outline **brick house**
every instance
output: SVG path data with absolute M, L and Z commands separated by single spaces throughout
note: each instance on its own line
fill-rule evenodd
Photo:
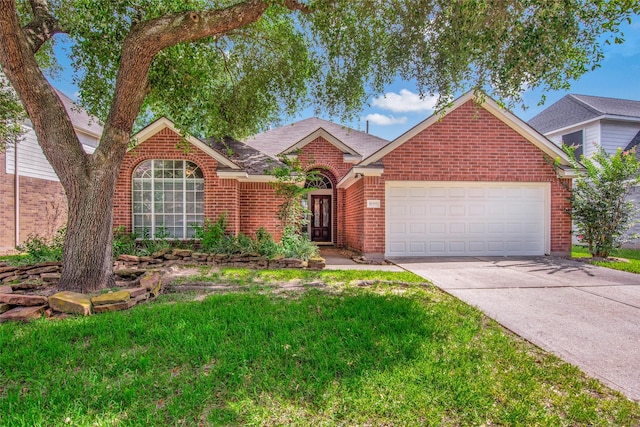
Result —
M 0 227 L 0 254 L 11 252 L 31 235 L 50 237 L 67 222 L 67 202 L 65 193 L 58 177 L 42 152 L 31 124 L 28 122 L 23 125 L 24 132 L 17 145 L 7 144 L 6 151 L 0 153 Z M 95 117 L 90 116 L 63 93 L 57 91 L 59 97 L 66 109 L 78 137 L 85 151 L 89 153 L 93 152 L 102 133 L 102 128 Z
M 487 98 L 478 106 L 471 93 L 455 100 L 445 114 L 430 117 L 393 141 L 388 141 L 317 118 L 308 119 L 240 141 L 212 142 L 190 137 L 183 139 L 169 119 L 159 119 L 136 135 L 137 144 L 128 154 L 122 167 L 116 193 L 114 224 L 130 230 L 153 232 L 161 227 L 177 238 L 188 238 L 194 234 L 190 224 L 227 213 L 231 231 L 251 235 L 263 225 L 278 238 L 281 234 L 275 214 L 279 202 L 269 182 L 274 179 L 267 171 L 278 163 L 277 157 L 282 155 L 297 156 L 305 166 L 321 173 L 306 201 L 312 213 L 307 232 L 314 242 L 357 250 L 370 257 L 417 256 L 536 255 L 569 253 L 571 243 L 571 222 L 569 196 L 573 172 L 563 151 L 528 125 Z

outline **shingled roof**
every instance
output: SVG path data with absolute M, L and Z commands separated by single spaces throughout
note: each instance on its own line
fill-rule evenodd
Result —
M 263 153 L 253 148 L 242 142 L 230 138 L 226 138 L 222 141 L 213 139 L 206 139 L 204 142 L 218 153 L 224 156 L 238 165 L 251 175 L 267 175 L 274 167 L 285 166 L 282 162 Z
M 565 128 L 576 124 L 590 121 L 605 116 L 621 119 L 640 119 L 640 101 L 583 95 L 569 94 L 547 108 L 531 119 L 528 123 L 541 133 L 545 134 L 555 130 Z
M 98 138 L 102 135 L 103 128 L 96 117 L 90 115 L 82 108 L 76 104 L 73 100 L 63 93 L 56 89 L 56 93 L 64 106 L 74 127 L 75 128 Z
M 315 117 L 313 117 L 261 133 L 246 139 L 242 142 L 272 157 L 276 157 L 281 153 L 315 131 L 321 128 L 364 157 L 366 157 L 389 143 L 389 141 L 364 132 L 359 131 L 328 121 Z

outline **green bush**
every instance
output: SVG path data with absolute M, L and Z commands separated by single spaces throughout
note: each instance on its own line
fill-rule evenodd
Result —
M 288 258 L 296 258 L 306 260 L 319 256 L 319 248 L 305 235 L 298 233 L 290 227 L 285 228 L 280 247 L 280 253 Z
M 278 244 L 274 241 L 272 236 L 263 226 L 256 231 L 255 250 L 258 254 L 271 258 L 279 254 L 279 248 Z
M 201 226 L 197 224 L 193 224 L 195 231 L 195 235 L 194 237 L 200 241 L 202 251 L 211 253 L 215 252 L 221 248 L 228 246 L 228 242 L 226 242 L 228 222 L 226 213 L 222 213 L 214 223 L 209 218 L 205 219 L 204 224 Z
M 29 235 L 27 239 L 20 245 L 16 248 L 27 254 L 20 259 L 20 264 L 34 264 L 42 262 L 60 262 L 62 259 L 64 242 L 66 234 L 66 227 L 61 227 L 51 239 L 36 235 Z
M 633 236 L 628 236 L 628 231 L 634 223 L 638 209 L 629 199 L 630 192 L 640 181 L 640 163 L 636 156 L 635 149 L 626 152 L 619 148 L 615 154 L 610 155 L 600 146 L 596 146 L 596 150 L 590 159 L 582 155 L 580 164 L 575 157 L 573 147 L 565 148 L 569 155 L 573 166 L 577 170 L 579 178 L 573 181 L 572 202 L 572 212 L 580 240 L 588 245 L 589 251 L 593 256 L 605 258 L 616 248 Z
M 135 254 L 139 256 L 149 256 L 156 252 L 167 249 L 172 248 L 172 242 L 168 240 L 169 234 L 168 230 L 162 227 L 158 227 L 155 233 L 155 237 L 151 238 L 148 229 L 144 230 L 141 240 L 137 241 L 135 245 L 136 249 Z
M 125 254 L 131 255 L 136 254 L 136 242 L 137 236 L 135 233 L 131 233 L 127 232 L 124 226 L 120 226 L 114 231 L 113 246 L 113 257 L 116 258 L 120 255 Z

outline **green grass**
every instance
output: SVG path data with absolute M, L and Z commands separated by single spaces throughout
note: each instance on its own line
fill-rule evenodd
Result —
M 185 294 L 162 295 L 157 301 L 126 311 L 60 321 L 41 320 L 28 324 L 0 324 L 0 426 L 116 426 L 331 425 L 639 425 L 640 407 L 595 380 L 586 378 L 579 370 L 511 335 L 474 309 L 430 286 L 407 284 L 423 280 L 408 274 L 361 272 L 252 271 L 228 269 L 215 278 L 234 277 L 239 281 L 260 278 L 262 284 L 279 280 L 323 280 L 333 287 L 360 279 L 382 282 L 365 288 L 346 285 L 331 293 L 315 289 L 296 294 L 294 298 L 248 287 L 246 292 L 210 295 L 201 302 L 185 301 Z M 402 287 L 384 282 L 395 279 L 404 282 Z M 215 273 L 202 270 L 207 277 Z
M 382 282 L 398 282 L 420 284 L 426 280 L 408 272 L 392 272 L 360 270 L 304 270 L 290 269 L 268 270 L 252 270 L 241 268 L 226 268 L 218 269 L 207 266 L 201 266 L 198 274 L 176 280 L 177 284 L 196 281 L 208 281 L 218 283 L 226 283 L 236 285 L 259 284 L 267 284 L 278 282 L 287 282 L 293 280 L 298 280 L 303 283 L 321 282 L 331 285 L 343 285 L 361 281 Z
M 617 249 L 610 255 L 619 258 L 625 258 L 630 262 L 604 261 L 593 261 L 592 264 L 613 269 L 640 274 L 640 250 L 634 249 Z M 592 258 L 586 247 L 574 245 L 572 248 L 572 257 L 579 258 Z

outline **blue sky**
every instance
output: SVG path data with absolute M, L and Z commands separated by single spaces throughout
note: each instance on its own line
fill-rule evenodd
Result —
M 527 109 L 518 108 L 512 112 L 526 121 L 568 93 L 640 100 L 640 16 L 636 16 L 631 24 L 625 24 L 622 28 L 625 35 L 625 43 L 620 45 L 611 45 L 604 48 L 605 57 L 599 68 L 582 76 L 579 80 L 571 82 L 571 90 L 547 92 L 545 104 L 541 106 L 537 105 L 540 101 L 544 91 L 531 89 L 523 94 Z M 371 99 L 356 119 L 344 124 L 353 128 L 364 131 L 368 119 L 370 133 L 386 139 L 393 140 L 431 115 L 433 111 L 434 99 L 419 99 L 414 86 L 409 82 L 398 80 L 386 88 L 385 94 Z M 76 98 L 77 88 L 73 85 L 70 73 L 66 68 L 59 78 L 52 83 L 69 97 Z M 313 116 L 313 111 L 309 109 L 301 112 L 293 121 Z M 59 43 L 60 49 L 64 49 L 65 43 Z

